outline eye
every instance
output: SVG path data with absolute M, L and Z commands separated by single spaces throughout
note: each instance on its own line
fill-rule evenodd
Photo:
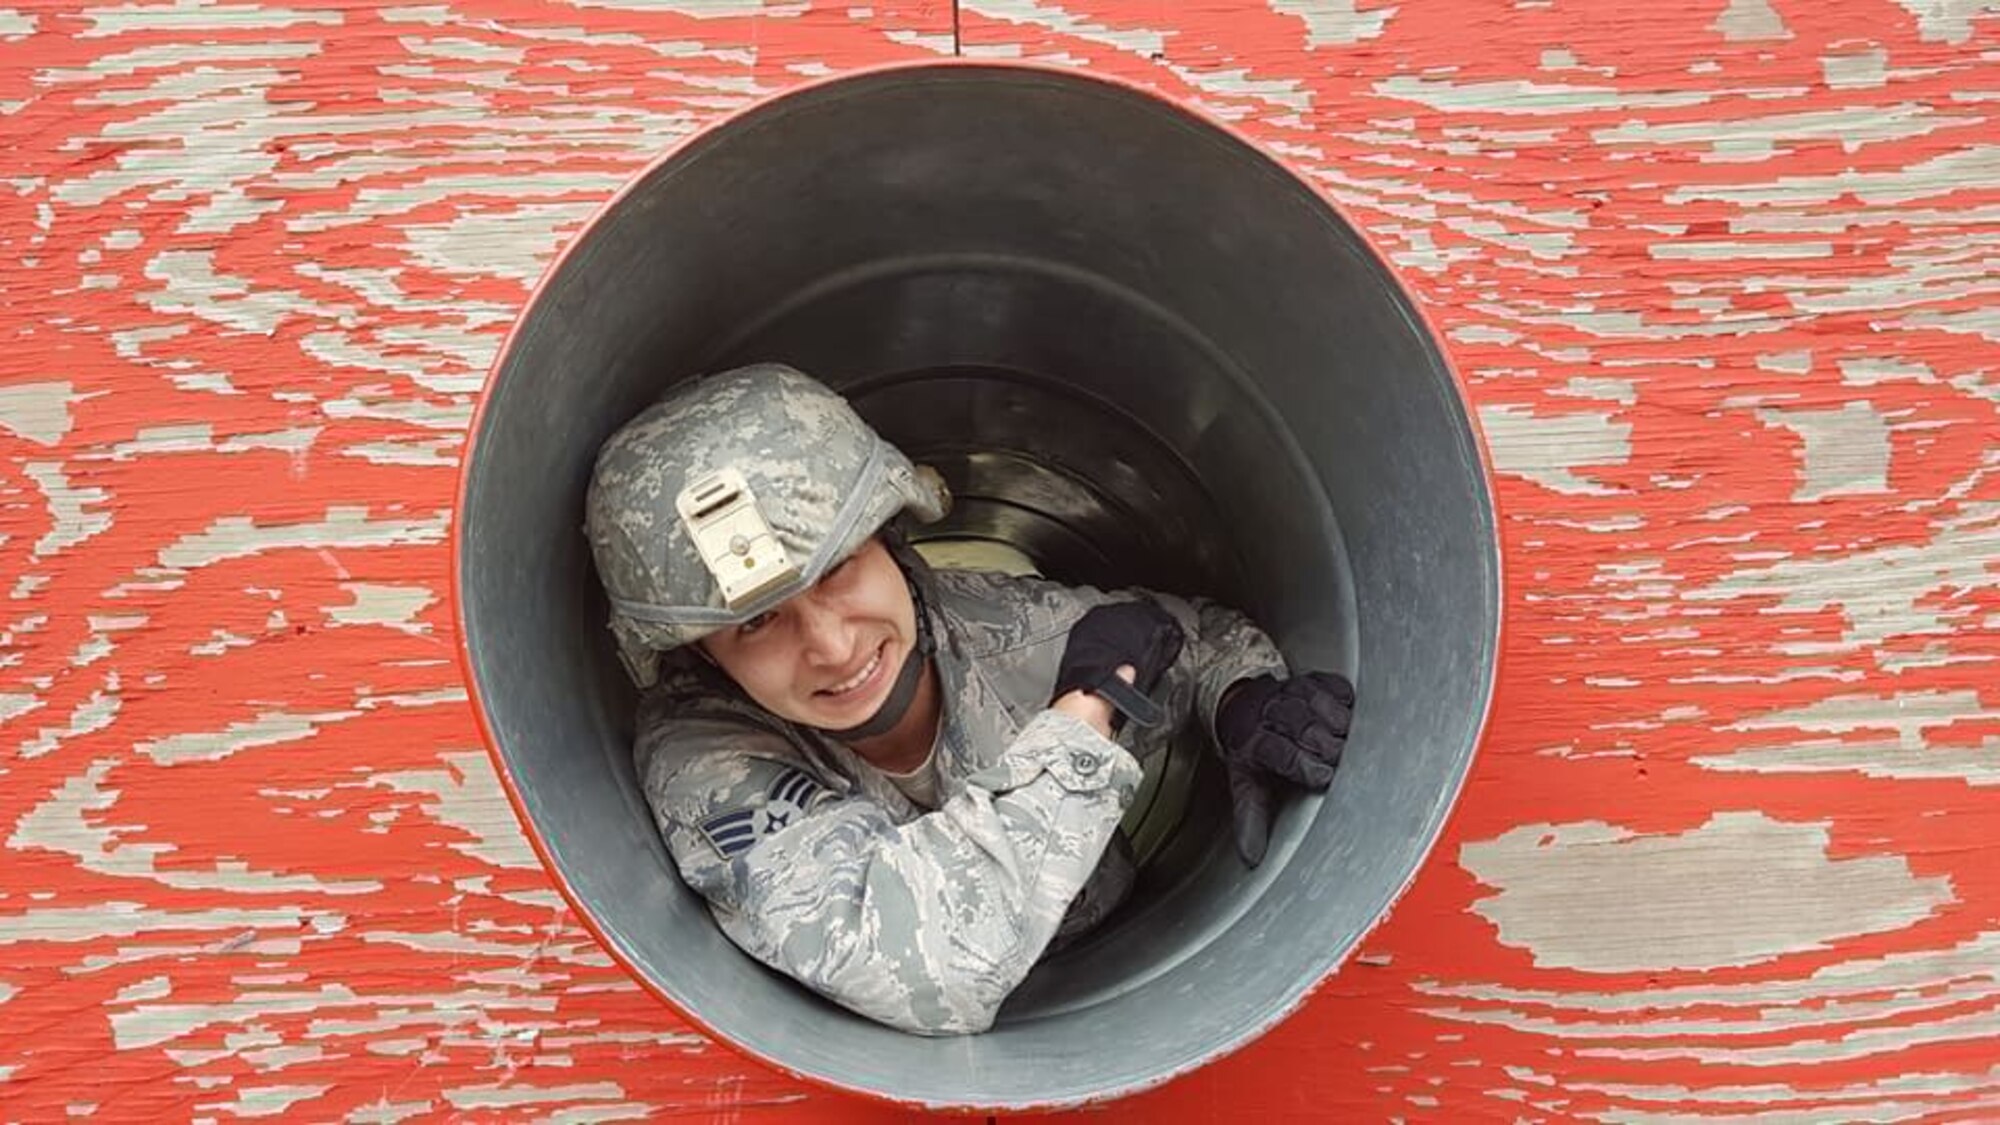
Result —
M 762 630 L 774 619 L 775 615 L 773 611 L 766 611 L 737 626 L 737 632 L 739 636 L 750 636 Z

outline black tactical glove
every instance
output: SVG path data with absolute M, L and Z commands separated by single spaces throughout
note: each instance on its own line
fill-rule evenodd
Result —
M 1337 673 L 1311 672 L 1281 682 L 1268 674 L 1236 681 L 1226 692 L 1216 717 L 1216 740 L 1229 777 L 1236 847 L 1244 860 L 1254 868 L 1266 852 L 1274 798 L 1273 783 L 1281 780 L 1318 792 L 1331 783 L 1348 733 L 1355 696 L 1351 682 Z
M 1100 696 L 1118 710 L 1111 723 L 1114 733 L 1127 716 L 1144 726 L 1157 725 L 1164 717 L 1164 711 L 1149 695 L 1178 655 L 1185 637 L 1177 621 L 1164 609 L 1149 599 L 1100 605 L 1087 612 L 1070 630 L 1051 701 L 1078 690 Z M 1115 672 L 1122 665 L 1132 665 L 1137 675 L 1129 686 Z

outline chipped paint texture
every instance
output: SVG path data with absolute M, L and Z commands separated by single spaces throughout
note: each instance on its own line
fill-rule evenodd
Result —
M 1901 857 L 1828 858 L 1824 826 L 1783 824 L 1754 813 L 1720 814 L 1687 833 L 1646 837 L 1599 822 L 1553 826 L 1532 824 L 1460 849 L 1459 864 L 1498 895 L 1476 902 L 1473 909 L 1496 926 L 1500 943 L 1529 950 L 1538 966 L 1612 972 L 1657 969 L 1709 969 L 1756 964 L 1788 953 L 1828 948 L 1842 937 L 1905 928 L 1952 901 L 1947 879 L 1917 880 Z
M 1491 446 L 1508 566 L 1508 625 L 1495 720 L 1448 835 L 1383 928 L 1298 1014 L 1238 1055 L 1087 1119 L 1517 1120 L 1979 1120 L 2000 1116 L 2000 803 L 2000 288 L 1999 16 L 1990 0 L 1718 0 L 1700 5 L 1334 0 L 983 0 L 868 3 L 455 0 L 394 6 L 227 0 L 52 0 L 0 9 L 0 134 L 8 144 L 0 383 L 0 1017 L 37 1034 L 0 1036 L 0 1118 L 16 1119 L 900 1121 L 902 1113 L 805 1086 L 707 1041 L 618 970 L 557 896 L 501 794 L 452 663 L 447 535 L 461 434 L 501 337 L 567 235 L 659 151 L 761 94 L 865 64 L 959 53 L 1089 68 L 1205 109 L 1270 147 L 1344 209 L 1403 275 L 1443 336 Z

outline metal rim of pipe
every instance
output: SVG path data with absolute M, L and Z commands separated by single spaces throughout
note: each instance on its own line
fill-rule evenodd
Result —
M 983 1110 L 1043 1109 L 1107 1100 L 1154 1086 L 1244 1045 L 1293 1011 L 1382 917 L 1414 876 L 1458 794 L 1492 703 L 1502 584 L 1491 480 L 1476 427 L 1434 331 L 1367 240 L 1304 180 L 1225 126 L 1137 87 L 1018 63 L 951 62 L 867 70 L 796 88 L 726 118 L 676 147 L 622 189 L 551 265 L 503 347 L 471 424 L 452 536 L 461 661 L 488 749 L 537 853 L 586 926 L 645 987 L 719 1039 L 793 1075 L 904 1104 Z M 1098 936 L 1039 965 L 984 1036 L 927 1040 L 879 1028 L 809 995 L 734 950 L 674 873 L 630 774 L 630 695 L 602 634 L 602 607 L 577 528 L 583 484 L 598 441 L 674 379 L 748 358 L 789 360 L 841 387 L 888 437 L 944 463 L 970 503 L 944 535 L 1004 542 L 1063 580 L 1142 583 L 1236 601 L 1268 626 L 1297 664 L 1348 670 L 1362 690 L 1355 731 L 1332 793 L 1288 804 L 1263 867 L 1242 870 L 1198 788 L 1185 817 L 1170 817 L 1150 897 Z

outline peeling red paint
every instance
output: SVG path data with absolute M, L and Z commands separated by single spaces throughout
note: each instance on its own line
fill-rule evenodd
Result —
M 2000 1100 L 2000 880 L 1981 854 L 2000 827 L 1990 787 L 2000 783 L 2000 490 L 1994 458 L 2000 342 L 1996 21 L 1960 6 L 1852 3 L 1333 5 L 971 0 L 956 14 L 963 50 L 1087 66 L 1217 112 L 1321 184 L 1390 256 L 1444 333 L 1495 446 L 1512 601 L 1496 718 L 1446 841 L 1368 948 L 1292 1020 L 1233 1058 L 1097 1115 L 1615 1118 L 1782 1110 L 1819 1116 L 1986 1117 Z M 0 290 L 12 312 L 0 358 L 0 943 L 0 1104 L 11 1119 L 168 1117 L 522 1116 L 563 1111 L 863 1120 L 899 1115 L 772 1074 L 696 1036 L 611 964 L 555 895 L 497 795 L 452 657 L 444 536 L 462 431 L 490 354 L 561 236 L 664 147 L 724 111 L 821 73 L 951 51 L 954 11 L 941 3 L 776 6 L 734 17 L 498 0 L 427 7 L 124 7 L 53 3 L 0 13 L 0 126 L 12 168 L 0 201 Z M 1783 953 L 1702 969 L 1678 967 L 1745 925 L 1727 909 L 1660 936 L 1657 968 L 1608 971 L 1588 895 L 1556 937 L 1510 945 L 1495 902 L 1559 884 L 1578 858 L 1633 841 L 1685 842 L 1685 878 L 1784 894 L 1808 876 L 1863 869 L 1889 928 L 1799 934 Z M 357 582 L 438 594 L 402 622 L 342 624 Z M 1821 827 L 1826 842 L 1779 856 L 1727 844 L 1762 823 Z M 1498 886 L 1474 878 L 1476 849 L 1519 838 L 1549 845 L 1506 852 Z M 1813 425 L 1886 435 L 1879 481 L 1852 435 L 1814 446 Z

